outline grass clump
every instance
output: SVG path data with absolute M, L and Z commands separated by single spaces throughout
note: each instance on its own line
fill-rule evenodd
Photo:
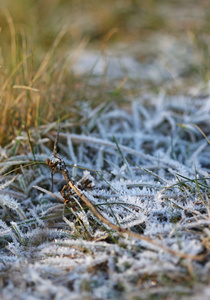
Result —
M 186 51 L 194 51 L 197 58 L 192 61 L 185 59 L 187 65 L 179 75 L 188 86 L 192 86 L 201 77 L 204 83 L 209 77 L 207 60 L 208 46 L 206 38 L 209 28 L 208 4 L 204 1 L 201 6 L 193 8 L 194 22 L 188 21 L 187 26 L 180 13 L 180 22 L 175 22 L 175 18 L 171 16 L 171 12 L 177 3 L 174 1 L 167 5 L 165 1 L 160 4 L 153 0 L 146 3 L 141 3 L 137 1 L 117 1 L 113 4 L 109 1 L 103 4 L 97 1 L 81 1 L 80 4 L 74 1 L 34 1 L 19 1 L 14 4 L 12 1 L 3 1 L 0 7 L 1 31 L 0 35 L 1 45 L 0 57 L 1 67 L 1 98 L 0 103 L 1 113 L 0 142 L 5 145 L 15 137 L 22 126 L 25 128 L 38 127 L 42 124 L 60 119 L 70 119 L 77 122 L 80 117 L 80 113 L 75 105 L 75 101 L 87 101 L 92 105 L 97 105 L 106 100 L 110 92 L 116 89 L 110 82 L 104 86 L 103 79 L 100 83 L 102 87 L 97 88 L 90 84 L 90 73 L 87 78 L 75 76 L 72 67 L 74 61 L 84 47 L 88 45 L 88 49 L 99 48 L 104 54 L 108 45 L 114 45 L 118 40 L 124 43 L 128 42 L 135 46 L 140 36 L 144 45 L 138 55 L 139 60 L 149 66 L 149 62 L 163 59 L 158 57 L 161 52 L 154 52 L 150 45 L 151 41 L 157 39 L 157 33 L 160 33 L 160 40 L 169 35 L 174 38 L 175 34 L 182 41 L 184 29 L 191 44 L 184 46 Z M 176 87 L 180 89 L 180 82 L 172 75 L 174 84 L 166 83 L 165 88 L 174 92 Z M 150 79 L 143 84 L 143 90 L 150 88 L 157 91 L 158 85 Z M 190 4 L 186 3 L 182 10 L 186 12 Z M 169 68 L 168 79 L 174 65 L 170 64 Z M 136 88 L 136 83 L 132 87 L 132 93 L 136 94 Z M 196 16 L 196 9 L 198 14 L 202 15 L 202 19 Z M 162 53 L 166 60 L 171 58 Z M 175 42 L 172 51 L 177 47 Z M 120 94 L 118 100 L 123 100 Z M 192 45 L 194 49 L 187 49 Z M 116 100 L 116 96 L 111 100 Z

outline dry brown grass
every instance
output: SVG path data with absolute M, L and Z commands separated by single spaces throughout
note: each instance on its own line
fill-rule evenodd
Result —
M 61 1 L 57 0 L 45 1 L 6 1 L 0 3 L 0 26 L 1 30 L 0 37 L 1 44 L 0 55 L 0 83 L 1 87 L 0 102 L 0 143 L 5 145 L 13 139 L 21 128 L 38 127 L 43 124 L 61 119 L 70 118 L 76 121 L 80 116 L 74 108 L 74 103 L 78 100 L 89 101 L 92 105 L 107 100 L 107 90 L 88 86 L 84 80 L 73 75 L 68 57 L 70 52 L 77 53 L 78 49 L 88 46 L 102 49 L 106 43 L 111 44 L 118 42 L 128 43 L 134 47 L 139 40 L 143 42 L 157 33 L 168 34 L 175 36 L 191 35 L 199 49 L 198 53 L 204 61 L 203 66 L 192 69 L 186 76 L 193 83 L 197 80 L 197 76 L 203 76 L 204 80 L 207 80 L 209 73 L 205 63 L 208 56 L 207 36 L 209 29 L 208 1 L 201 1 L 192 7 L 191 2 L 186 1 L 184 6 L 178 1 L 173 1 L 169 4 L 165 1 L 160 2 L 152 0 L 144 2 L 127 0 L 121 1 L 79 1 Z M 139 50 L 139 60 L 153 59 L 156 55 L 154 49 L 148 48 L 147 52 Z

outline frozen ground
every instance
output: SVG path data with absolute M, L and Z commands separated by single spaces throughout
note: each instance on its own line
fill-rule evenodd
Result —
M 50 190 L 50 171 L 43 163 L 33 168 L 22 168 L 22 172 L 8 187 L 5 183 L 15 175 L 1 176 L 2 188 L 0 196 L 1 206 L 1 254 L 0 258 L 1 276 L 1 299 L 82 299 L 152 299 L 161 299 L 170 295 L 169 299 L 187 299 L 193 295 L 199 295 L 199 299 L 208 299 L 210 295 L 209 285 L 210 268 L 208 251 L 210 246 L 209 178 L 210 158 L 208 142 L 194 124 L 204 131 L 209 139 L 210 99 L 208 95 L 204 98 L 194 98 L 146 94 L 133 101 L 129 112 L 119 108 L 113 102 L 92 110 L 83 102 L 83 111 L 87 122 L 85 126 L 81 125 L 81 132 L 67 123 L 61 124 L 60 141 L 60 151 L 66 163 L 105 172 L 99 173 L 84 171 L 83 175 L 91 180 L 91 187 L 84 192 L 88 199 L 98 207 L 104 216 L 112 222 L 160 242 L 171 249 L 194 255 L 205 254 L 201 261 L 195 261 L 174 256 L 148 243 L 128 237 L 123 238 L 99 222 L 90 211 L 79 208 L 79 201 L 77 210 L 63 210 L 63 204 L 56 199 L 33 188 L 39 186 Z M 36 160 L 44 162 L 53 153 L 44 145 L 48 139 L 55 139 L 56 129 L 44 127 L 40 129 L 40 155 L 36 154 Z M 33 154 L 9 157 L 1 165 L 1 172 L 5 172 L 12 165 L 17 166 L 33 159 Z M 54 193 L 61 198 L 59 191 L 64 183 L 60 174 L 54 174 Z M 68 167 L 73 177 L 83 174 L 81 169 Z M 1 155 L 6 156 L 13 144 L 1 150 Z M 33 131 L 32 138 L 36 138 L 37 132 Z M 72 201 L 79 200 L 73 195 Z M 24 134 L 18 140 L 25 138 Z
M 13 141 L 0 148 L 0 300 L 69 299 L 120 299 L 124 300 L 153 299 L 210 299 L 210 160 L 209 143 L 210 135 L 209 28 L 209 1 L 157 1 L 115 1 L 111 6 L 109 1 L 72 1 L 72 6 L 66 1 L 28 1 L 28 8 L 25 1 L 8 1 L 3 1 L 8 8 L 1 16 L 1 29 L 2 48 L 0 52 L 2 92 L 1 139 L 4 143 L 17 133 Z M 75 193 L 65 190 L 66 204 L 61 195 L 61 191 L 66 182 L 60 173 L 53 175 L 53 193 L 50 169 L 45 163 L 47 158 L 52 158 L 53 145 L 57 134 L 57 123 L 49 123 L 49 118 L 54 121 L 59 113 L 65 121 L 61 121 L 58 154 L 66 163 L 74 183 L 108 221 L 135 234 L 136 239 L 127 233 L 123 235 L 98 220 Z M 30 128 L 28 132 L 22 126 L 24 119 Z
M 0 260 L 0 293 L 1 299 L 110 299 L 210 299 L 210 265 L 209 261 L 210 239 L 210 206 L 209 202 L 210 166 L 209 140 L 210 136 L 210 110 L 209 83 L 202 81 L 188 91 L 188 96 L 174 94 L 170 96 L 166 93 L 167 85 L 165 80 L 171 76 L 176 87 L 181 85 L 180 78 L 190 67 L 195 56 L 189 44 L 178 48 L 176 42 L 162 39 L 162 48 L 157 44 L 157 52 L 166 51 L 153 62 L 142 64 L 135 53 L 117 55 L 108 52 L 104 55 L 91 51 L 87 51 L 78 56 L 73 68 L 76 73 L 88 74 L 90 84 L 95 85 L 100 84 L 104 77 L 109 81 L 121 82 L 126 75 L 129 79 L 125 86 L 126 110 L 110 100 L 93 109 L 86 102 L 78 101 L 78 108 L 82 115 L 80 124 L 73 124 L 66 121 L 60 124 L 59 154 L 69 166 L 69 170 L 76 184 L 83 187 L 83 192 L 86 196 L 108 220 L 115 224 L 156 241 L 170 249 L 191 255 L 201 255 L 199 261 L 170 254 L 152 244 L 126 236 L 122 237 L 98 220 L 81 202 L 75 194 L 71 195 L 72 208 L 69 204 L 64 206 L 60 192 L 65 182 L 60 173 L 54 175 L 54 197 L 39 190 L 35 186 L 51 191 L 50 169 L 45 164 L 46 158 L 52 157 L 52 143 L 56 136 L 57 124 L 49 124 L 31 132 L 31 142 L 34 146 L 34 154 L 28 147 L 28 137 L 24 131 L 10 144 L 1 151 L 1 175 L 22 164 L 16 178 L 12 172 L 1 177 L 0 203 L 1 207 L 0 235 L 1 239 Z M 144 89 L 131 97 L 129 90 L 134 83 L 147 84 L 149 80 L 163 87 L 158 94 Z M 34 167 L 25 165 L 36 161 Z M 88 179 L 89 186 L 82 183 Z

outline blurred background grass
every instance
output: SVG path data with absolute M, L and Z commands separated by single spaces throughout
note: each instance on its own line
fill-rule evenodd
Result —
M 156 42 L 161 40 L 161 36 L 167 37 L 170 44 L 170 38 L 175 39 L 177 44 L 187 40 L 194 46 L 195 54 L 187 69 L 180 75 L 181 83 L 178 87 L 179 94 L 185 93 L 198 82 L 208 82 L 210 76 L 209 72 L 210 16 L 210 4 L 209 0 L 191 1 L 166 1 L 150 0 L 146 1 L 130 0 L 103 1 L 95 0 L 70 0 L 26 0 L 2 0 L 0 6 L 0 83 L 1 87 L 0 110 L 0 145 L 6 145 L 15 137 L 22 126 L 29 128 L 34 127 L 61 119 L 76 121 L 81 117 L 81 113 L 78 109 L 78 101 L 87 101 L 92 105 L 108 101 L 110 97 L 110 92 L 115 90 L 116 86 L 111 82 L 108 88 L 88 85 L 87 80 L 82 76 L 75 75 L 72 71 L 69 56 L 70 52 L 76 55 L 80 48 L 97 49 L 102 50 L 106 47 L 115 47 L 119 45 L 126 45 L 126 49 L 141 62 L 152 62 L 160 58 Z M 115 94 L 114 100 L 119 101 L 123 98 L 124 90 Z M 157 93 L 162 87 L 158 86 L 154 87 L 150 82 L 149 88 Z M 173 82 L 167 92 L 177 93 Z M 136 92 L 138 83 L 129 91 L 129 95 Z

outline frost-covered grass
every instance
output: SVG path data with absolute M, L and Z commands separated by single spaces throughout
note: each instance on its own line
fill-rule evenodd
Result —
M 123 299 L 144 299 L 155 296 L 163 297 L 169 294 L 190 295 L 203 289 L 209 278 L 209 227 L 210 223 L 209 186 L 209 128 L 210 106 L 209 98 L 195 99 L 168 97 L 147 95 L 145 99 L 141 97 L 132 102 L 130 113 L 111 102 L 100 114 L 101 107 L 94 110 L 84 104 L 83 110 L 86 117 L 86 123 L 77 127 L 63 121 L 60 125 L 59 153 L 68 164 L 71 175 L 77 185 L 81 187 L 82 183 L 79 178 L 84 177 L 83 182 L 90 180 L 88 187 L 83 186 L 83 193 L 109 221 L 157 241 L 171 249 L 194 255 L 202 255 L 200 260 L 182 259 L 146 242 L 127 237 L 122 237 L 97 219 L 81 202 L 75 194 L 71 195 L 70 202 L 64 206 L 60 191 L 65 183 L 61 175 L 56 173 L 53 178 L 54 184 L 53 194 L 41 191 L 35 186 L 51 191 L 51 182 L 50 171 L 45 162 L 46 158 L 51 157 L 53 153 L 45 145 L 49 140 L 55 141 L 57 124 L 31 131 L 30 139 L 35 153 L 18 154 L 4 159 L 0 166 L 1 172 L 7 174 L 2 177 L 1 204 L 1 271 L 4 272 L 3 295 L 7 300 L 19 293 L 21 300 L 24 296 L 40 297 L 43 293 L 47 299 L 57 297 L 77 299 L 82 295 L 88 299 L 107 299 L 119 297 Z M 16 152 L 19 153 L 24 134 L 17 137 Z M 13 153 L 14 143 L 8 146 L 2 154 Z M 17 178 L 13 180 L 14 176 L 10 169 L 16 167 Z M 35 144 L 40 146 L 35 152 Z M 201 132 L 205 133 L 206 139 Z
M 131 299 L 208 299 L 210 295 L 209 283 L 210 271 L 209 257 L 210 243 L 210 164 L 209 143 L 210 135 L 209 34 L 209 1 L 203 1 L 198 4 L 187 1 L 132 1 L 69 1 L 65 0 L 35 1 L 17 1 L 3 0 L 0 4 L 1 49 L 0 54 L 0 82 L 1 86 L 0 107 L 0 299 Z M 66 202 L 60 193 L 66 183 L 61 173 L 55 173 L 52 180 L 46 158 L 53 158 L 53 147 L 57 134 L 58 124 L 56 120 L 60 120 L 58 155 L 66 162 L 73 182 L 102 215 L 111 223 L 147 238 L 147 242 L 116 231 L 100 221 L 88 208 L 74 192 L 65 190 Z

